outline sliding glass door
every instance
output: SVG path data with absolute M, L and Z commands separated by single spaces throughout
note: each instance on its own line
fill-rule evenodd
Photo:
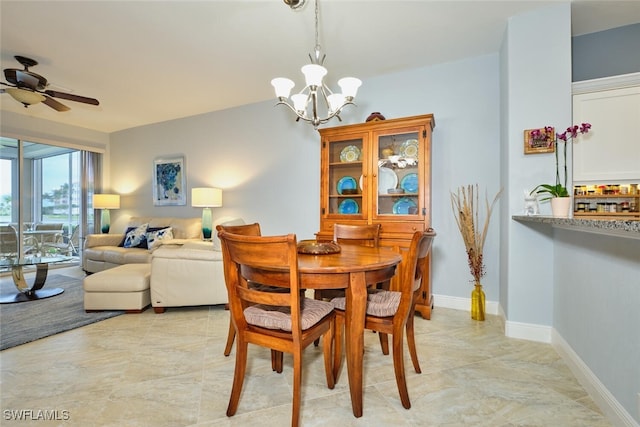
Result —
M 94 212 L 89 203 L 94 187 L 95 166 L 100 164 L 100 155 L 71 148 L 7 138 L 0 138 L 0 224 L 6 232 L 11 227 L 15 230 L 19 247 L 17 252 L 24 256 L 33 255 L 67 255 L 79 259 L 83 236 L 93 231 Z

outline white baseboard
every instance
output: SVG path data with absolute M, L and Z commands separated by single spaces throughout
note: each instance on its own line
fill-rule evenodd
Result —
M 512 338 L 516 338 L 545 343 L 551 343 L 551 334 L 552 328 L 548 326 L 510 321 L 505 321 L 505 336 Z
M 471 302 L 471 298 L 455 297 L 451 296 L 434 294 L 433 296 L 434 300 L 434 306 L 439 307 L 448 308 L 466 311 L 470 312 Z M 494 301 L 486 301 L 485 306 L 485 314 L 498 315 L 499 313 L 499 304 Z
M 497 315 L 501 317 L 503 321 L 505 330 L 505 336 L 515 338 L 547 343 L 551 343 L 551 328 L 546 326 L 507 321 L 506 322 L 504 312 L 497 301 L 486 301 L 486 314 Z M 461 310 L 466 311 L 470 311 L 471 302 L 471 298 L 457 297 L 444 295 L 434 294 L 434 306 L 439 307 Z
M 560 355 L 581 384 L 604 413 L 614 426 L 636 427 L 640 426 L 626 410 L 620 404 L 604 385 L 554 328 L 553 330 L 551 343 L 554 348 Z

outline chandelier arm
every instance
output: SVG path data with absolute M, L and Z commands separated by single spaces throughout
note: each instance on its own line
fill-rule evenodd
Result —
M 301 119 L 306 122 L 311 123 L 313 123 L 313 119 L 308 118 L 305 116 L 300 114 L 294 107 L 284 100 L 280 100 L 273 106 L 282 105 L 288 107 L 291 111 L 295 113 L 297 117 L 296 121 L 298 121 Z

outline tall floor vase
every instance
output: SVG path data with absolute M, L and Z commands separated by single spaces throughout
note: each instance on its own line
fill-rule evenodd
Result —
M 485 319 L 485 294 L 480 283 L 476 282 L 473 290 L 471 296 L 471 317 L 473 320 L 484 321 Z

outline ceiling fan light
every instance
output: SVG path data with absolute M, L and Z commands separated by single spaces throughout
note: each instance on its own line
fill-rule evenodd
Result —
M 318 86 L 322 85 L 322 81 L 323 77 L 327 74 L 327 69 L 321 65 L 315 64 L 307 64 L 301 68 L 303 74 L 304 74 L 307 87 L 308 86 Z
M 348 99 L 351 98 L 351 99 L 355 98 L 358 89 L 362 84 L 361 80 L 353 77 L 346 77 L 339 80 L 338 83 L 342 90 L 343 95 Z
M 36 92 L 18 88 L 8 88 L 4 90 L 11 95 L 15 100 L 23 104 L 27 105 L 31 105 L 39 103 L 47 99 L 42 95 Z
M 278 77 L 280 78 L 275 78 L 270 81 L 275 90 L 276 96 L 279 98 L 288 98 L 292 89 L 296 85 L 293 81 L 287 78 Z

